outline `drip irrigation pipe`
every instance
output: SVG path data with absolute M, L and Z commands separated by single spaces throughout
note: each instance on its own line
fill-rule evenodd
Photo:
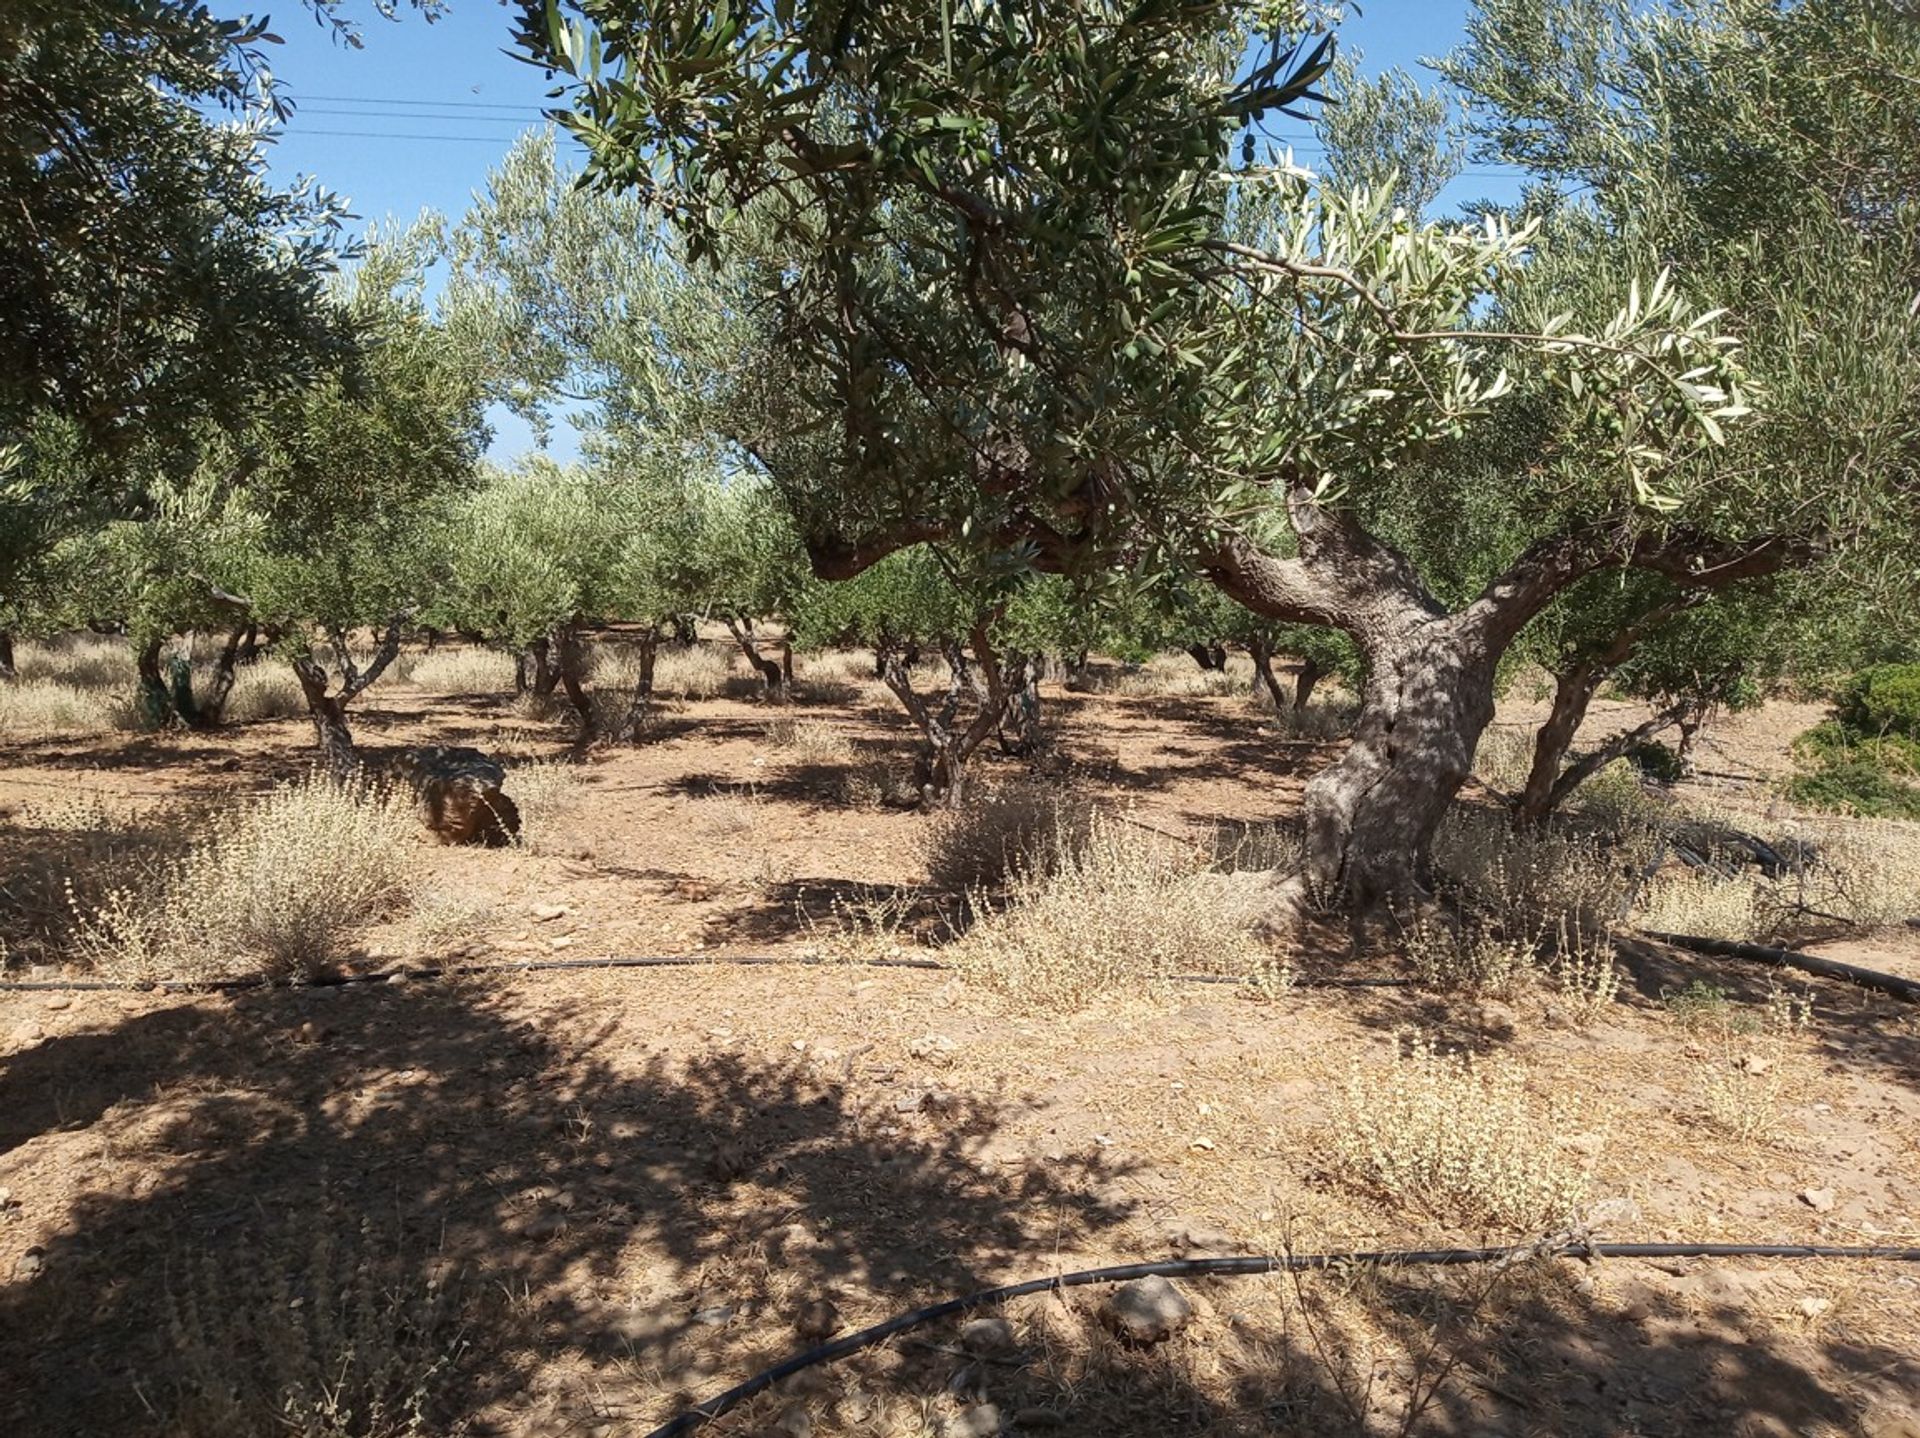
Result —
M 273 989 L 292 991 L 376 984 L 396 979 L 409 980 L 494 973 L 505 974 L 537 971 L 688 967 L 732 965 L 849 968 L 892 968 L 952 972 L 956 966 L 929 959 L 889 958 L 850 960 L 773 955 L 688 954 L 445 964 L 357 973 L 321 975 L 301 983 L 284 983 L 259 976 L 196 982 L 185 981 L 39 980 L 0 983 L 0 992 L 227 992 Z M 1292 988 L 1362 988 L 1411 986 L 1412 980 L 1401 978 L 1363 978 L 1309 977 L 1292 980 Z M 1229 975 L 1185 974 L 1171 976 L 1171 982 L 1242 986 L 1248 979 Z
M 295 991 L 478 974 L 607 969 L 691 967 L 728 965 L 910 969 L 951 973 L 955 966 L 930 959 L 894 958 L 847 960 L 775 955 L 709 955 L 688 954 L 445 964 L 321 976 L 299 983 L 284 983 L 259 976 L 197 982 L 183 981 L 41 980 L 0 982 L 0 992 L 231 992 L 271 989 Z M 1855 966 L 1798 951 L 1747 943 L 1647 930 L 1642 937 L 1712 956 L 1748 959 L 1843 981 L 1908 1001 L 1920 1001 L 1920 981 Z M 1414 980 L 1388 977 L 1305 977 L 1292 980 L 1290 987 L 1301 989 L 1356 989 L 1411 987 Z M 1228 975 L 1178 974 L 1170 981 L 1185 984 L 1243 986 L 1247 978 Z
M 1653 940 L 1707 955 L 1745 959 L 1844 981 L 1911 1002 L 1920 1002 L 1920 981 L 1863 968 L 1799 951 L 1743 942 L 1647 930 L 1643 936 Z
M 1513 1263 L 1534 1257 L 1613 1258 L 1756 1257 L 1787 1259 L 1840 1259 L 1920 1262 L 1920 1247 L 1867 1247 L 1694 1243 L 1616 1243 L 1575 1240 L 1550 1241 L 1513 1247 L 1270 1255 L 1155 1261 L 1058 1274 L 997 1287 L 917 1309 L 800 1353 L 686 1411 L 653 1431 L 647 1438 L 680 1438 L 799 1372 L 859 1352 L 905 1332 L 982 1307 L 1025 1296 L 1096 1284 L 1119 1283 L 1147 1277 L 1236 1277 L 1357 1267 L 1441 1267 Z

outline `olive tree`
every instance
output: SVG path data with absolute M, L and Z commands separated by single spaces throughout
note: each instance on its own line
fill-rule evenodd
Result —
M 1418 883 L 1432 836 L 1492 712 L 1496 668 L 1514 637 L 1559 593 L 1593 572 L 1630 566 L 1698 584 L 1785 563 L 1798 536 L 1740 522 L 1733 505 L 1686 503 L 1728 470 L 1706 453 L 1741 413 L 1740 376 L 1714 310 L 1650 269 L 1561 313 L 1501 302 L 1527 271 L 1527 227 L 1424 225 L 1380 196 L 1327 189 L 1293 168 L 1257 162 L 1250 123 L 1305 98 L 1327 67 L 1328 43 L 1292 48 L 1270 31 L 1275 6 L 1078 3 L 960 8 L 930 26 L 922 6 L 746 3 L 722 13 L 677 0 L 553 0 L 529 7 L 520 43 L 565 78 L 593 184 L 640 193 L 675 222 L 693 256 L 728 256 L 793 378 L 754 391 L 793 420 L 753 452 L 801 518 L 816 573 L 843 578 L 916 541 L 969 541 L 1046 570 L 1099 567 L 1118 545 L 1153 546 L 1266 619 L 1339 628 L 1361 651 L 1367 675 L 1353 744 L 1307 787 L 1305 888 L 1329 900 L 1369 905 Z M 1538 500 L 1524 544 L 1464 606 L 1446 608 L 1372 521 L 1377 499 L 1412 455 L 1460 436 L 1511 390 L 1549 397 L 1555 442 L 1585 462 L 1577 485 L 1513 484 Z
M 1763 383 L 1762 413 L 1727 458 L 1736 468 L 1711 490 L 1674 496 L 1683 509 L 1718 510 L 1715 519 L 1797 536 L 1795 574 L 1718 585 L 1682 584 L 1657 573 L 1582 582 L 1543 614 L 1535 644 L 1556 677 L 1553 707 L 1537 735 L 1531 775 L 1515 809 L 1522 822 L 1538 820 L 1611 756 L 1669 726 L 1687 736 L 1709 706 L 1749 701 L 1783 678 L 1860 662 L 1862 609 L 1898 624 L 1920 591 L 1914 475 L 1920 464 L 1920 328 L 1910 304 L 1920 268 L 1920 31 L 1874 0 L 1814 0 L 1789 7 L 1727 0 L 1677 11 L 1645 10 L 1614 0 L 1547 5 L 1535 0 L 1484 0 L 1469 25 L 1469 43 L 1444 66 L 1466 105 L 1481 155 L 1529 165 L 1554 186 L 1577 185 L 1578 205 L 1534 195 L 1559 250 L 1535 268 L 1542 293 L 1579 291 L 1602 270 L 1651 254 L 1712 288 L 1736 314 L 1746 363 Z M 1573 738 L 1603 682 L 1652 702 L 1653 717 L 1571 759 Z M 1536 455 L 1536 436 L 1520 425 L 1505 434 L 1514 461 Z M 1486 535 L 1488 526 L 1457 523 L 1441 533 Z M 1472 519 L 1491 508 L 1484 501 L 1459 510 Z M 1854 659 L 1835 649 L 1849 636 Z
M 926 808 L 954 805 L 964 799 L 969 762 L 989 737 L 999 733 L 1008 752 L 1026 752 L 1036 740 L 1040 652 L 1010 647 L 1009 575 L 967 572 L 956 559 L 925 545 L 899 550 L 849 580 L 807 586 L 797 612 L 797 631 L 804 643 L 853 642 L 873 647 L 877 673 L 902 705 L 920 735 L 913 773 L 913 791 Z M 915 663 L 925 651 L 937 652 L 947 664 L 948 680 L 943 694 L 923 695 L 916 684 Z
M 325 380 L 280 401 L 249 425 L 209 442 L 204 462 L 214 473 L 244 477 L 236 491 L 262 518 L 260 547 L 247 566 L 245 585 L 223 590 L 223 603 L 236 619 L 259 625 L 293 665 L 326 763 L 341 772 L 357 763 L 345 711 L 394 661 L 410 625 L 444 582 L 450 541 L 442 525 L 449 503 L 474 485 L 483 438 L 484 371 L 469 352 L 430 317 L 424 293 L 425 234 L 413 230 L 375 243 L 359 267 L 334 287 L 333 300 L 365 343 L 359 374 Z M 369 628 L 374 636 L 370 656 L 358 658 L 354 634 Z

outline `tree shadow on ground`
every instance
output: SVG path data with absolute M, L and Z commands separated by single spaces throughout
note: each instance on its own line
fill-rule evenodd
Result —
M 18 1219 L 65 1200 L 31 1265 L 0 1287 L 0 1425 L 36 1435 L 259 1432 L 205 1419 L 250 1393 L 266 1413 L 299 1374 L 354 1372 L 327 1343 L 374 1337 L 421 1380 L 427 1432 L 542 1434 L 640 1431 L 821 1336 L 1013 1277 L 1038 1276 L 1065 1250 L 1114 1253 L 1129 1212 L 1124 1174 L 1091 1154 L 1008 1168 L 988 1148 L 1018 1095 L 943 1092 L 931 1077 L 864 1056 L 756 1055 L 709 1041 L 676 1054 L 582 997 L 554 999 L 537 1014 L 474 987 L 416 984 L 180 1001 L 104 1022 L 13 1055 L 0 1074 L 0 1153 L 87 1133 L 89 1156 L 66 1167 L 73 1189 L 55 1196 L 14 1177 Z M 1516 1269 L 1499 1284 L 1420 1272 L 1195 1282 L 1202 1315 L 1191 1332 L 1151 1350 L 1124 1346 L 1101 1328 L 1098 1289 L 1010 1305 L 1018 1352 L 981 1363 L 962 1354 L 952 1324 L 798 1380 L 709 1431 L 754 1436 L 797 1404 L 819 1434 L 919 1432 L 981 1397 L 1064 1434 L 1169 1434 L 1771 1432 L 1848 1419 L 1835 1373 L 1869 1375 L 1889 1392 L 1920 1379 L 1913 1356 L 1759 1326 L 1711 1269 L 1602 1307 L 1564 1262 Z M 435 1293 L 457 1311 L 433 1320 Z
M 737 1352 L 747 1324 L 775 1348 L 791 1342 L 793 1315 L 830 1284 L 894 1304 L 977 1286 L 1058 1231 L 1092 1235 L 1122 1220 L 1126 1206 L 1096 1158 L 1006 1178 L 978 1157 L 1006 1100 L 1003 1095 L 943 1095 L 921 1107 L 923 1091 L 795 1054 L 770 1060 L 716 1047 L 679 1056 L 645 1048 L 588 1012 L 549 1013 L 538 1030 L 471 988 L 416 985 L 249 995 L 182 1003 L 44 1042 L 10 1058 L 0 1076 L 0 1153 L 64 1128 L 98 1132 L 103 1158 L 86 1168 L 66 1222 L 43 1238 L 39 1275 L 0 1287 L 0 1367 L 13 1376 L 0 1408 L 4 1431 L 40 1434 L 149 1433 L 178 1376 L 179 1274 L 191 1266 L 208 1294 L 253 1292 L 261 1265 L 297 1270 L 308 1242 L 358 1242 L 461 1270 L 484 1292 L 514 1295 L 532 1334 L 501 1350 L 490 1322 L 441 1387 L 446 1414 L 545 1402 L 524 1385 L 532 1364 L 611 1356 L 669 1386 L 698 1386 Z M 135 1145 L 161 1162 L 135 1165 L 110 1156 Z M 563 1028 L 587 1035 L 575 1044 L 549 1036 Z

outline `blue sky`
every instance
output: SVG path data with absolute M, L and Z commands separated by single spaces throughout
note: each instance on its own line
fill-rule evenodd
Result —
M 298 110 L 270 155 L 271 169 L 287 179 L 307 173 L 348 198 L 361 221 L 410 220 L 426 208 L 457 216 L 484 184 L 487 172 L 521 130 L 539 123 L 547 86 L 542 73 L 506 55 L 510 14 L 497 0 L 450 0 L 450 11 L 432 25 L 403 8 L 399 21 L 383 21 L 369 4 L 345 7 L 359 23 L 364 47 L 349 49 L 297 10 L 278 28 L 285 41 L 270 58 Z M 1443 53 L 1462 39 L 1467 0 L 1367 0 L 1340 29 L 1341 45 L 1362 52 L 1364 71 L 1417 66 L 1422 57 Z M 1475 198 L 1512 199 L 1518 192 L 1513 177 L 1476 166 L 1441 196 L 1441 210 Z M 507 459 L 534 446 L 525 424 L 503 411 L 494 414 L 494 456 Z M 576 449 L 569 428 L 557 426 L 552 447 L 564 457 Z M 1302 125 L 1299 159 L 1311 165 L 1314 151 Z

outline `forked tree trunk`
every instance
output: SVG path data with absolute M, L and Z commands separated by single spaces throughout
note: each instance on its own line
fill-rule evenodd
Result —
M 1269 697 L 1277 713 L 1289 706 L 1273 667 L 1273 650 L 1265 640 L 1255 639 L 1249 643 L 1248 648 L 1254 671 L 1253 689 L 1256 694 L 1264 691 Z
M 1083 692 L 1088 683 L 1089 650 L 1082 649 L 1074 652 L 1063 653 L 1059 659 L 1064 676 L 1063 687 L 1071 692 Z
M 326 668 L 307 649 L 293 656 L 291 662 L 304 696 L 324 765 L 336 778 L 348 778 L 357 770 L 358 760 L 346 715 L 347 706 L 381 676 L 398 655 L 405 612 L 391 618 L 369 665 L 362 671 L 351 658 L 344 633 L 333 634 L 335 662 L 341 667 L 343 681 L 338 691 L 330 693 L 331 681 Z
M 1195 643 L 1186 646 L 1186 652 L 1193 658 L 1200 669 L 1209 672 L 1225 671 L 1227 656 L 1225 646 L 1217 641 L 1211 644 Z
M 976 677 L 961 646 L 952 642 L 944 647 L 950 670 L 948 689 L 937 709 L 931 707 L 912 687 L 911 672 L 902 654 L 886 655 L 884 681 L 900 700 L 921 733 L 921 743 L 915 759 L 914 784 L 923 808 L 952 807 L 964 798 L 967 763 L 983 741 L 997 729 L 1006 712 L 1007 694 L 998 660 L 983 623 L 974 628 L 970 641 L 981 672 Z M 974 712 L 964 725 L 959 719 L 966 697 L 970 696 L 977 702 Z
M 1316 659 L 1303 658 L 1296 672 L 1292 706 L 1295 710 L 1304 710 L 1310 702 L 1313 693 L 1324 672 Z
M 1514 805 L 1515 826 L 1538 826 L 1555 806 L 1554 791 L 1573 741 L 1609 669 L 1598 664 L 1584 663 L 1572 665 L 1556 674 L 1556 688 L 1548 716 L 1536 734 L 1528 777 Z
M 761 655 L 753 630 L 753 621 L 749 619 L 742 621 L 729 616 L 725 622 L 750 665 L 762 680 L 769 698 L 784 702 L 790 669 L 783 668 L 782 662 Z
M 175 686 L 174 705 L 190 728 L 207 732 L 219 728 L 236 680 L 236 668 L 244 645 L 253 631 L 250 626 L 233 629 L 218 654 L 204 692 L 196 696 L 191 688 L 190 678 Z
M 516 654 L 516 671 L 515 676 L 516 692 L 543 697 L 550 695 L 555 687 L 558 677 L 551 663 L 551 648 L 549 640 L 543 636 Z
M 174 716 L 174 709 L 160 661 L 163 640 L 154 637 L 139 645 L 135 651 L 138 706 L 148 726 L 157 729 L 168 726 Z
M 349 777 L 357 767 L 357 757 L 342 697 L 329 693 L 330 681 L 325 669 L 309 655 L 300 655 L 293 658 L 292 664 L 306 701 L 322 762 L 330 773 L 339 778 Z

